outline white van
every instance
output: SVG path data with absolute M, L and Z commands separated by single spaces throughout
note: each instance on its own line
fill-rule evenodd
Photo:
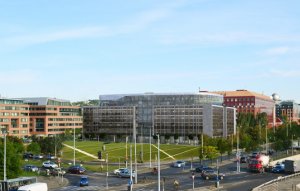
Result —
M 35 183 L 31 184 L 19 187 L 18 190 L 19 191 L 48 191 L 48 188 L 46 183 Z

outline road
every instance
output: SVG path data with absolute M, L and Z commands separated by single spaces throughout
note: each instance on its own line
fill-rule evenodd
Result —
M 275 174 L 266 172 L 262 174 L 256 173 L 252 173 L 248 172 L 246 164 L 241 164 L 241 172 L 236 174 L 236 163 L 232 161 L 226 161 L 223 166 L 220 166 L 220 172 L 226 173 L 224 180 L 221 180 L 219 189 L 224 191 L 228 190 L 233 191 L 248 190 L 263 183 L 276 178 L 283 175 L 281 174 Z M 70 186 L 63 188 L 58 189 L 52 191 L 81 190 L 86 190 L 84 191 L 94 190 L 126 190 L 127 188 L 128 179 L 124 178 L 120 178 L 115 176 L 111 174 L 107 177 L 107 184 L 106 183 L 106 174 L 94 173 L 88 173 L 90 184 L 88 187 L 79 188 L 80 175 L 68 175 L 64 176 L 70 181 Z M 191 176 L 190 165 L 188 162 L 185 168 L 174 168 L 167 164 L 162 165 L 161 176 L 161 190 L 174 190 L 174 187 L 173 183 L 175 179 L 179 181 L 180 185 L 180 190 L 187 190 L 192 189 L 192 184 L 193 182 Z M 134 190 L 146 191 L 157 190 L 157 175 L 154 175 L 149 172 L 141 173 L 138 176 L 138 180 L 139 184 L 134 185 Z M 203 180 L 198 172 L 195 175 L 194 184 L 195 188 L 205 187 L 206 188 L 211 188 L 215 187 L 215 180 Z M 199 165 L 199 163 L 194 163 L 193 168 Z M 109 185 L 107 189 L 106 185 Z

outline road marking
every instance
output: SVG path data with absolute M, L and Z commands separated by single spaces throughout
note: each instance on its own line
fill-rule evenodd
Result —
M 167 153 L 163 150 L 160 149 L 160 151 L 168 156 L 170 157 L 168 158 L 173 158 L 171 159 L 176 160 L 174 157 Z M 153 146 L 157 149 L 159 148 L 155 146 L 156 145 L 150 144 Z
M 85 191 L 89 190 L 90 191 L 94 191 L 103 190 L 104 187 L 102 186 L 86 186 L 82 187 L 76 186 L 69 186 L 61 188 L 58 190 L 56 191 Z
M 77 151 L 81 153 L 86 155 L 95 159 L 98 159 L 98 157 L 89 153 L 86 152 L 79 149 L 75 148 L 75 151 Z M 63 143 L 63 145 L 74 150 L 74 147 L 71 146 Z

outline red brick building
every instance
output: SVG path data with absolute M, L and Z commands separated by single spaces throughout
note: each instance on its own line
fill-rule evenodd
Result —
M 257 113 L 261 113 L 265 112 L 268 116 L 269 124 L 271 127 L 273 124 L 273 119 L 275 108 L 275 103 L 271 97 L 269 96 L 246 90 L 238 90 L 234 91 L 217 91 L 212 93 L 217 93 L 223 95 L 224 97 L 224 105 L 228 107 L 234 107 L 237 109 L 237 113 L 241 112 L 244 113 L 253 113 L 255 116 Z

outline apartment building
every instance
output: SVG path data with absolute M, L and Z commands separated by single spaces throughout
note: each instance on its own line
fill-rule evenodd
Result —
M 22 100 L 14 99 L 12 99 L 0 98 L 0 123 L 1 135 L 3 135 L 3 130 L 7 131 L 9 135 L 16 136 L 20 138 L 25 137 L 30 135 L 29 126 L 30 121 L 29 114 L 29 105 L 24 103 Z

